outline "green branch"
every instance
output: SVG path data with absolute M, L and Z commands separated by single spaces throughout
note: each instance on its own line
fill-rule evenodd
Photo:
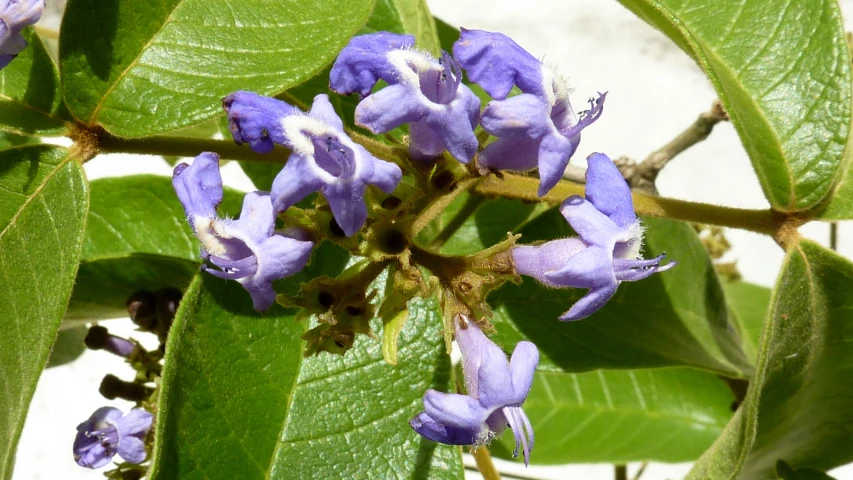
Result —
M 204 151 L 209 151 L 217 153 L 224 159 L 269 163 L 284 164 L 291 153 L 288 149 L 277 145 L 270 154 L 259 154 L 255 152 L 247 145 L 238 145 L 230 140 L 224 140 L 171 136 L 157 136 L 129 139 L 116 137 L 104 131 L 96 133 L 96 148 L 99 153 L 118 153 L 141 154 L 165 156 L 194 157 Z
M 771 210 L 756 210 L 733 208 L 673 199 L 633 192 L 634 207 L 638 215 L 643 215 L 724 226 L 746 230 L 777 237 L 784 222 L 783 216 Z M 471 191 L 484 196 L 513 198 L 530 201 L 542 201 L 557 205 L 571 195 L 584 195 L 584 186 L 573 182 L 562 181 L 543 197 L 536 196 L 540 179 L 504 173 L 501 178 L 494 176 L 483 177 L 471 187 Z

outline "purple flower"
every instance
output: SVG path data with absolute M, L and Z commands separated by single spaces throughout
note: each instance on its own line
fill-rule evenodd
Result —
M 381 32 L 354 37 L 339 55 L 330 73 L 330 88 L 340 94 L 359 93 L 365 99 L 356 107 L 355 122 L 377 134 L 387 132 L 403 124 L 409 123 L 410 142 L 409 147 L 411 157 L 420 160 L 436 159 L 445 149 L 460 162 L 468 163 L 477 152 L 478 144 L 474 131 L 479 115 L 480 101 L 469 88 L 461 83 L 462 73 L 458 63 L 445 51 L 437 61 L 432 55 L 414 48 L 414 36 Z M 390 85 L 377 92 L 369 94 L 379 79 Z
M 517 272 L 534 278 L 547 286 L 559 288 L 568 287 L 588 289 L 588 293 L 559 318 L 563 321 L 576 320 L 587 317 L 602 307 L 614 294 L 620 282 L 641 280 L 655 273 L 673 268 L 675 261 L 661 266 L 664 254 L 648 260 L 638 257 L 642 244 L 643 229 L 635 214 L 629 187 L 612 161 L 604 154 L 594 153 L 588 159 L 586 199 L 576 195 L 568 198 L 562 203 L 560 211 L 579 236 L 551 241 L 537 246 L 517 246 L 512 249 L 512 256 Z
M 45 5 L 44 0 L 0 0 L 0 70 L 8 65 L 23 49 L 27 47 L 28 43 L 20 33 L 27 26 L 35 24 L 41 17 Z
M 102 407 L 95 411 L 89 419 L 77 426 L 77 433 L 73 446 L 74 458 L 78 465 L 94 469 L 99 468 L 109 463 L 113 456 L 117 454 L 127 462 L 138 464 L 145 460 L 146 454 L 144 440 L 152 425 L 153 414 L 141 409 L 133 409 L 125 415 L 121 410 L 110 407 Z
M 479 164 L 487 168 L 525 171 L 538 167 L 540 176 L 539 196 L 543 196 L 556 185 L 579 144 L 581 131 L 595 121 L 601 115 L 606 94 L 599 94 L 598 98 L 590 101 L 590 110 L 576 114 L 568 98 L 568 90 L 564 80 L 505 35 L 486 31 L 462 29 L 461 38 L 454 44 L 453 52 L 471 80 L 479 85 L 496 100 L 489 103 L 483 112 L 481 122 L 484 130 L 499 138 L 486 147 L 479 157 Z M 507 98 L 514 84 L 521 90 L 521 94 Z
M 237 92 L 225 98 L 224 103 L 235 140 L 239 143 L 245 139 L 259 145 L 265 145 L 267 140 L 287 146 L 293 151 L 284 167 L 274 180 L 271 195 L 274 212 L 281 213 L 315 191 L 322 191 L 338 224 L 348 237 L 352 235 L 364 226 L 367 216 L 367 209 L 364 200 L 364 192 L 368 184 L 374 185 L 387 193 L 392 193 L 403 176 L 398 165 L 375 158 L 364 147 L 350 139 L 344 132 L 343 124 L 325 94 L 317 95 L 311 109 L 307 115 L 283 102 L 263 97 L 250 92 Z
M 528 395 L 539 358 L 538 350 L 532 342 L 522 341 L 518 343 L 509 362 L 502 350 L 484 335 L 478 326 L 467 320 L 467 327 L 456 320 L 456 339 L 462 353 L 464 375 L 468 395 L 445 393 L 429 390 L 424 395 L 424 410 L 409 422 L 415 431 L 430 440 L 453 445 L 482 445 L 490 441 L 509 425 L 515 435 L 515 449 L 512 455 L 517 456 L 520 444 L 527 465 L 534 441 L 532 426 L 521 407 Z
M 301 237 L 300 232 L 274 232 L 275 217 L 269 194 L 262 192 L 246 193 L 240 219 L 219 218 L 215 210 L 222 199 L 222 184 L 218 163 L 219 157 L 215 153 L 205 152 L 196 157 L 192 165 L 182 164 L 175 167 L 173 178 L 173 185 L 186 213 L 187 218 L 202 246 L 202 258 L 210 264 L 203 265 L 202 269 L 217 277 L 236 280 L 251 294 L 255 310 L 264 311 L 274 303 L 276 294 L 272 287 L 272 282 L 300 271 L 308 261 L 314 243 Z

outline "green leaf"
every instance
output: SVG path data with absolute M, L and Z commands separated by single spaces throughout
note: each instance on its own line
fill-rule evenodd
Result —
M 853 388 L 849 380 L 853 374 L 853 353 L 849 347 L 853 339 L 853 263 L 810 241 L 803 241 L 790 249 L 774 290 L 760 346 L 756 372 L 744 402 L 717 442 L 697 463 L 688 479 L 771 478 L 777 461 L 782 459 L 794 469 L 807 468 L 825 470 L 853 461 L 853 451 L 849 448 L 853 435 L 853 411 L 849 407 L 853 398 Z
M 764 321 L 769 305 L 771 294 L 770 289 L 768 288 L 742 281 L 722 282 L 729 308 L 730 317 L 733 323 L 737 325 L 742 338 L 744 351 L 752 363 L 756 362 L 760 339 Z
M 86 349 L 84 340 L 88 332 L 88 327 L 81 325 L 69 328 L 61 329 L 58 333 L 56 340 L 53 345 L 46 368 L 49 368 L 64 365 L 69 363 L 80 357 Z
M 88 205 L 88 189 L 81 165 L 69 159 L 66 149 L 48 145 L 33 145 L 0 150 L 0 267 L 4 273 L 0 279 L 0 376 L 3 380 L 0 389 L 0 478 L 11 478 L 15 456 L 15 449 L 37 381 L 46 363 L 71 292 L 81 247 Z
M 520 285 L 506 285 L 491 295 L 488 300 L 495 308 L 495 320 L 498 336 L 505 345 L 524 339 L 532 340 L 542 353 L 540 364 L 575 372 L 604 368 L 638 368 L 687 365 L 737 377 L 749 376 L 752 367 L 740 348 L 740 339 L 727 320 L 727 310 L 721 287 L 706 251 L 691 227 L 681 222 L 649 218 L 642 221 L 646 227 L 644 254 L 646 258 L 666 252 L 669 259 L 678 263 L 674 268 L 638 282 L 624 282 L 607 305 L 587 319 L 574 322 L 560 322 L 557 318 L 586 292 L 582 289 L 553 289 L 544 287 L 526 276 Z M 530 222 L 521 229 L 523 243 L 569 236 L 571 232 L 568 225 L 555 208 Z
M 144 289 L 151 291 L 167 287 L 185 288 L 198 271 L 199 257 L 199 245 L 186 220 L 185 214 L 168 178 L 154 175 L 138 175 L 97 180 L 91 183 L 91 205 L 79 272 L 69 308 L 65 318 L 66 322 L 126 317 L 125 302 L 133 292 Z M 239 214 L 242 197 L 240 193 L 226 188 L 221 210 L 235 217 Z
M 667 35 L 702 67 L 714 85 L 743 142 L 767 198 L 774 208 L 785 211 L 803 210 L 816 206 L 831 192 L 837 174 L 845 169 L 852 155 L 845 155 L 851 120 L 851 86 L 850 59 L 838 4 L 835 0 L 738 0 L 711 3 L 694 0 L 619 0 L 622 4 Z
M 533 426 L 537 444 L 531 458 L 531 463 L 542 465 L 573 463 L 648 461 L 679 462 L 694 460 L 716 439 L 732 415 L 730 407 L 734 397 L 724 382 L 712 374 L 685 368 L 589 372 L 580 374 L 537 370 L 530 393 L 523 407 Z M 510 458 L 514 445 L 514 436 L 506 434 L 493 444 L 492 453 L 503 458 Z
M 407 421 L 422 409 L 421 398 L 426 388 L 448 389 L 450 366 L 440 331 L 441 316 L 434 301 L 414 300 L 409 305 L 409 320 L 401 335 L 398 367 L 384 363 L 379 340 L 361 336 L 344 357 L 325 353 L 304 359 L 301 337 L 308 325 L 293 321 L 297 310 L 275 306 L 265 315 L 253 311 L 248 294 L 238 284 L 203 275 L 194 282 L 184 298 L 169 339 L 157 425 L 152 480 L 209 478 L 272 479 L 323 478 L 409 478 L 462 479 L 461 450 L 424 440 L 412 431 Z M 297 283 L 320 273 L 335 275 L 344 264 L 314 265 L 330 256 L 328 252 L 315 252 L 310 271 L 287 281 Z
M 776 472 L 779 477 L 784 480 L 835 480 L 834 478 L 821 471 L 809 468 L 794 470 L 785 462 L 780 460 L 776 465 Z
M 64 133 L 67 114 L 62 103 L 58 70 L 41 41 L 30 27 L 22 32 L 30 44 L 8 66 L 0 70 L 0 129 L 20 134 L 57 135 Z
M 210 118 L 221 112 L 221 98 L 234 91 L 242 89 L 267 94 L 280 92 L 309 78 L 330 62 L 353 34 L 363 26 L 373 6 L 372 0 L 317 2 L 306 0 L 275 2 L 263 0 L 230 0 L 211 3 L 205 0 L 167 0 L 160 2 L 145 0 L 127 0 L 103 3 L 93 0 L 70 0 L 66 9 L 60 40 L 60 61 L 65 99 L 74 116 L 87 125 L 101 124 L 111 133 L 121 136 L 137 137 L 179 128 Z
M 417 46 L 424 49 L 437 56 L 440 52 L 439 38 L 435 23 L 425 0 L 376 0 L 376 5 L 367 23 L 360 33 L 370 33 L 378 31 L 385 31 L 402 34 L 407 33 L 415 36 Z

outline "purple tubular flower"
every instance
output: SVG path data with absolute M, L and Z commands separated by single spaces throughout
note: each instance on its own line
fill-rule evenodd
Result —
M 466 329 L 457 319 L 456 326 L 456 339 L 462 353 L 467 395 L 444 393 L 429 389 L 424 396 L 424 410 L 409 422 L 415 431 L 430 440 L 453 445 L 482 445 L 490 441 L 509 425 L 515 436 L 515 457 L 521 447 L 527 465 L 534 441 L 532 426 L 521 407 L 528 395 L 540 354 L 534 344 L 524 341 L 518 343 L 509 362 L 501 349 L 485 336 L 477 325 L 468 320 Z
M 576 320 L 587 317 L 602 307 L 613 295 L 621 281 L 636 281 L 673 267 L 675 262 L 660 266 L 665 254 L 648 260 L 639 257 L 642 241 L 643 229 L 634 211 L 629 187 L 611 160 L 604 154 L 594 153 L 588 159 L 586 199 L 575 195 L 566 199 L 559 210 L 579 236 L 556 240 L 536 246 L 517 246 L 512 249 L 512 256 L 517 272 L 534 278 L 547 286 L 559 288 L 588 288 L 588 293 L 559 318 L 563 321 Z
M 499 33 L 463 29 L 459 40 L 454 44 L 453 52 L 471 80 L 479 85 L 497 100 L 490 102 L 483 112 L 481 122 L 484 130 L 499 138 L 486 147 L 479 157 L 479 164 L 487 168 L 525 171 L 538 166 L 541 180 L 538 195 L 543 196 L 556 185 L 579 144 L 581 131 L 598 119 L 602 112 L 606 94 L 600 94 L 597 99 L 590 99 L 590 109 L 577 116 L 569 100 L 566 84 L 554 72 L 509 38 Z M 507 99 L 514 84 L 522 93 Z
M 417 160 L 429 160 L 437 158 L 445 149 L 462 163 L 468 163 L 477 152 L 478 143 L 473 131 L 478 121 L 480 101 L 469 88 L 461 83 L 462 73 L 458 63 L 446 52 L 437 60 L 427 53 L 414 49 L 414 36 L 381 32 L 354 37 L 339 55 L 330 73 L 330 88 L 338 93 L 346 95 L 356 92 L 364 98 L 355 111 L 355 122 L 377 134 L 386 132 L 408 122 L 410 133 L 410 154 Z M 375 93 L 369 93 L 380 78 L 390 85 Z
M 93 469 L 99 468 L 110 462 L 114 455 L 118 454 L 121 458 L 128 462 L 138 464 L 145 460 L 146 454 L 144 439 L 151 427 L 154 415 L 142 409 L 134 409 L 124 415 L 121 410 L 110 407 L 102 407 L 95 411 L 89 419 L 77 426 L 77 433 L 73 446 L 74 458 L 78 465 Z
M 274 303 L 276 294 L 272 287 L 272 281 L 292 275 L 302 269 L 309 260 L 313 242 L 300 238 L 299 232 L 274 232 L 275 216 L 269 194 L 262 192 L 254 192 L 246 194 L 239 219 L 222 219 L 217 216 L 216 208 L 222 199 L 222 184 L 218 163 L 219 157 L 215 153 L 205 152 L 196 157 L 192 165 L 181 164 L 176 167 L 173 176 L 173 185 L 186 213 L 187 218 L 202 246 L 202 258 L 208 263 L 201 268 L 216 277 L 236 280 L 251 294 L 255 310 L 264 311 Z
M 285 145 L 286 141 L 281 123 L 274 120 L 301 113 L 296 107 L 270 97 L 261 96 L 251 92 L 243 91 L 236 91 L 223 99 L 223 107 L 228 113 L 229 129 L 237 145 L 248 143 L 254 152 L 265 154 L 271 152 L 275 143 Z
M 45 6 L 44 0 L 0 0 L 0 70 L 8 65 L 23 49 L 27 47 L 28 43 L 20 33 L 27 26 L 35 24 L 40 18 Z

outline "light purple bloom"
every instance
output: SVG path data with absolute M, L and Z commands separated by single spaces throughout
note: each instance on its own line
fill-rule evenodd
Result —
M 89 419 L 77 426 L 77 433 L 73 446 L 74 458 L 78 465 L 89 468 L 96 469 L 106 465 L 117 454 L 127 462 L 138 464 L 144 461 L 146 457 L 144 440 L 152 425 L 153 414 L 141 409 L 134 409 L 124 415 L 121 410 L 110 407 L 102 407 L 95 411 Z
M 40 19 L 45 5 L 44 0 L 0 0 L 0 70 L 8 65 L 28 44 L 21 33 L 24 28 L 35 23 Z
M 301 231 L 274 232 L 275 216 L 269 194 L 265 192 L 254 192 L 246 194 L 239 219 L 218 218 L 216 209 L 222 199 L 222 184 L 218 163 L 219 157 L 215 153 L 205 152 L 196 157 L 192 165 L 182 164 L 175 167 L 173 178 L 173 185 L 186 213 L 187 218 L 202 245 L 202 258 L 208 262 L 202 269 L 217 277 L 236 280 L 251 294 L 255 310 L 264 311 L 274 303 L 276 294 L 272 287 L 272 281 L 292 275 L 302 269 L 309 260 L 313 242 L 301 238 Z
M 325 197 L 338 224 L 347 236 L 355 234 L 365 223 L 368 216 L 363 194 L 368 184 L 375 185 L 386 193 L 392 193 L 403 176 L 398 165 L 376 158 L 346 135 L 343 124 L 325 94 L 317 95 L 307 115 L 283 102 L 259 96 L 250 92 L 237 92 L 225 98 L 224 103 L 235 140 L 251 138 L 256 144 L 264 145 L 267 138 L 288 147 L 293 151 L 284 167 L 274 180 L 271 195 L 274 212 L 281 213 L 315 191 L 320 191 Z
M 655 273 L 673 268 L 675 261 L 661 266 L 664 254 L 649 260 L 642 259 L 639 255 L 642 245 L 643 229 L 635 214 L 629 187 L 612 161 L 604 154 L 594 153 L 588 159 L 586 199 L 576 195 L 568 198 L 562 203 L 560 211 L 579 236 L 551 241 L 537 246 L 517 246 L 512 249 L 512 256 L 517 272 L 534 278 L 550 287 L 588 288 L 588 293 L 559 318 L 564 321 L 583 319 L 597 311 L 614 295 L 620 282 L 641 280 Z
M 481 123 L 485 131 L 499 138 L 482 151 L 477 162 L 486 168 L 524 171 L 538 167 L 540 178 L 539 196 L 543 196 L 558 183 L 571 157 L 579 145 L 581 131 L 598 119 L 602 111 L 606 94 L 600 94 L 598 98 L 590 101 L 590 110 L 576 114 L 569 100 L 566 83 L 549 68 L 503 34 L 483 31 L 462 29 L 461 38 L 454 44 L 453 52 L 471 80 L 479 85 L 496 100 L 489 103 L 482 114 Z M 521 94 L 507 98 L 514 84 L 521 90 Z
M 521 407 L 528 395 L 539 358 L 538 350 L 533 343 L 524 340 L 518 343 L 509 362 L 501 349 L 485 336 L 478 326 L 471 321 L 467 321 L 467 328 L 456 319 L 456 339 L 462 354 L 467 395 L 444 393 L 429 389 L 424 396 L 424 411 L 410 421 L 412 428 L 418 433 L 431 440 L 452 445 L 482 445 L 490 441 L 508 426 L 512 429 L 515 439 L 514 457 L 518 454 L 520 445 L 527 465 L 534 442 L 534 436 L 531 424 Z
M 477 152 L 478 144 L 474 131 L 479 115 L 480 101 L 468 87 L 462 84 L 462 73 L 458 63 L 445 51 L 437 61 L 432 55 L 414 48 L 414 36 L 380 32 L 354 37 L 339 55 L 330 73 L 330 88 L 340 94 L 359 93 L 364 98 L 357 107 L 355 113 L 355 122 L 376 134 L 387 132 L 403 124 L 409 124 L 410 141 L 409 145 L 410 155 L 417 160 L 429 160 L 437 158 L 445 149 L 460 162 L 468 163 Z M 369 93 L 380 78 L 390 85 L 375 93 Z

